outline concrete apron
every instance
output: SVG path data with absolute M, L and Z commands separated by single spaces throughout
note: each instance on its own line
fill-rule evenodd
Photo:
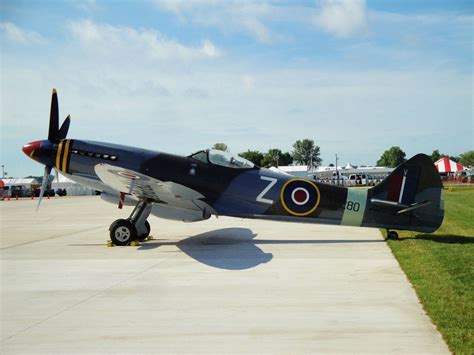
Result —
M 45 200 L 39 212 L 34 213 L 36 201 L 5 201 L 0 204 L 1 226 L 1 353 L 157 353 L 210 353 L 449 353 L 448 349 L 419 303 L 415 293 L 378 231 L 373 229 L 325 226 L 222 218 L 189 224 L 149 218 L 155 239 L 136 247 L 106 247 L 109 225 L 114 219 L 127 217 L 130 210 L 120 210 L 93 197 L 67 197 Z

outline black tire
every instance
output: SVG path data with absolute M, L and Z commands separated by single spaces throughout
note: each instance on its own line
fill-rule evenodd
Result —
M 398 233 L 395 231 L 389 231 L 387 234 L 387 239 L 398 240 L 399 238 Z
M 149 235 L 151 231 L 151 227 L 150 223 L 146 220 L 145 222 L 145 226 L 147 230 L 146 234 L 141 235 L 137 237 L 137 240 L 140 241 L 144 241 Z
M 109 229 L 110 231 L 110 238 L 114 245 L 120 246 L 124 246 L 128 245 L 137 238 L 137 232 L 135 226 L 129 221 L 125 219 L 119 219 L 112 223 Z

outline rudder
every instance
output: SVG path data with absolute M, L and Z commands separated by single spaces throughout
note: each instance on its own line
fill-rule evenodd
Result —
M 399 166 L 382 182 L 369 190 L 368 194 L 371 212 L 367 222 L 386 228 L 405 229 L 426 232 L 432 232 L 439 228 L 444 217 L 443 186 L 439 174 L 430 158 L 424 154 L 418 154 Z

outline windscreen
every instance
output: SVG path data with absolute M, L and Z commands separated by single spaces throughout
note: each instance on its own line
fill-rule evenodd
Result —
M 254 167 L 253 163 L 239 156 L 231 154 L 231 153 L 218 150 L 210 150 L 208 155 L 210 163 L 217 165 L 233 168 L 249 169 Z

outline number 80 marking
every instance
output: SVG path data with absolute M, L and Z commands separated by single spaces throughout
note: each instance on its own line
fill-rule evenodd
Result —
M 351 211 L 358 212 L 360 208 L 360 204 L 358 202 L 348 201 L 347 200 L 346 209 Z

